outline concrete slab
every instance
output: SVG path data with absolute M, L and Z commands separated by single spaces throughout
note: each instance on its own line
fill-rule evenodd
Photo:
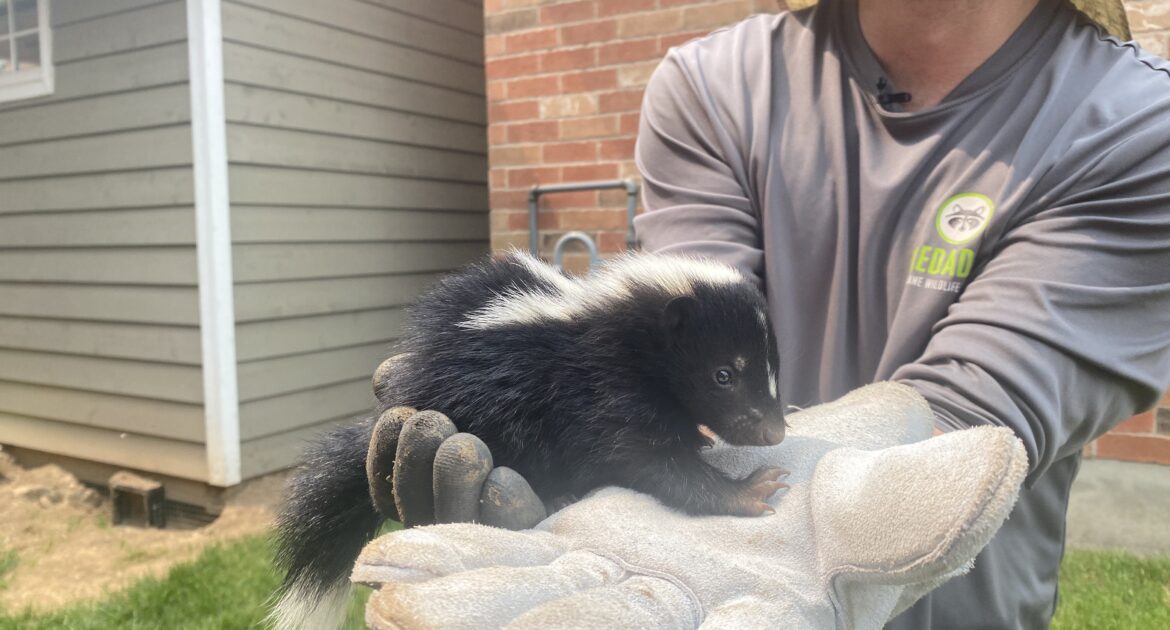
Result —
M 1084 460 L 1072 488 L 1068 516 L 1067 543 L 1070 547 L 1122 549 L 1143 555 L 1170 554 L 1170 466 L 1101 460 Z

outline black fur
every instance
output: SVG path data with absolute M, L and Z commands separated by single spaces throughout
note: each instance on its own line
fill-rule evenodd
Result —
M 775 398 L 775 376 L 766 367 L 777 364 L 775 339 L 761 315 L 766 308 L 762 295 L 747 282 L 705 282 L 697 275 L 685 296 L 650 281 L 637 281 L 637 258 L 625 262 L 634 281 L 622 284 L 626 289 L 588 300 L 571 318 L 479 328 L 467 328 L 467 320 L 499 296 L 517 292 L 558 296 L 558 286 L 514 254 L 476 265 L 445 279 L 416 302 L 398 352 L 409 353 L 379 387 L 380 410 L 401 406 L 441 411 L 461 430 L 479 436 L 491 450 L 496 465 L 508 466 L 520 472 L 544 500 L 580 496 L 602 485 L 625 486 L 652 494 L 668 505 L 693 514 L 760 514 L 762 505 L 761 479 L 732 480 L 700 460 L 699 450 L 710 442 L 699 429 L 704 424 L 733 445 L 775 443 L 784 435 L 781 405 Z M 280 521 L 281 562 L 288 571 L 284 586 L 307 579 L 319 593 L 344 577 L 378 521 L 368 498 L 364 462 L 371 424 L 338 429 L 311 451 Z M 713 375 L 717 369 L 730 369 L 735 382 L 722 387 Z

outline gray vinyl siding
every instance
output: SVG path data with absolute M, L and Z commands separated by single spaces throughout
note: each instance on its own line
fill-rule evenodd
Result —
M 482 3 L 459 0 L 228 0 L 223 6 L 225 81 L 239 373 L 241 457 L 244 478 L 291 465 L 306 440 L 327 424 L 361 415 L 373 404 L 369 376 L 395 340 L 411 299 L 442 274 L 488 252 L 486 117 L 483 69 Z
M 152 0 L 52 0 L 56 92 L 46 97 L 0 104 L 0 441 L 13 446 L 195 480 L 206 480 L 191 160 L 191 141 L 184 2 Z

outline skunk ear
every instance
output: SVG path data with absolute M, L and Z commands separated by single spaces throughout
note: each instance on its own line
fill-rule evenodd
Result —
M 677 296 L 668 301 L 663 310 L 662 316 L 663 328 L 668 337 L 673 340 L 681 334 L 682 330 L 693 317 L 698 308 L 698 303 L 696 299 L 690 296 Z

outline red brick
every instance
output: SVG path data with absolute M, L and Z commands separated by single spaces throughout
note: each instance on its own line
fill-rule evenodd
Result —
M 602 141 L 599 145 L 599 154 L 601 159 L 606 160 L 628 160 L 633 159 L 636 140 L 635 138 L 624 138 Z
M 486 34 L 496 34 L 517 31 L 534 27 L 538 23 L 539 13 L 535 8 L 516 11 L 485 13 L 484 28 Z
M 610 179 L 617 178 L 619 170 L 617 164 L 609 163 L 611 164 L 593 164 L 574 166 L 564 166 L 562 173 L 562 177 L 565 182 L 573 182 Z
M 484 39 L 484 49 L 485 57 L 489 59 L 503 54 L 505 50 L 505 44 L 504 37 L 500 35 L 486 35 Z
M 1152 410 L 1134 416 L 1118 424 L 1113 430 L 1114 432 L 1125 433 L 1153 433 L 1155 425 L 1155 412 Z
M 490 208 L 494 211 L 504 209 L 512 209 L 514 210 L 526 208 L 527 204 L 527 191 L 514 191 L 492 190 L 489 195 L 489 202 Z
M 1153 463 L 1170 465 L 1170 436 L 1151 435 L 1115 434 L 1106 434 L 1096 441 L 1096 457 L 1135 462 Z
M 640 110 L 643 94 L 643 90 L 639 89 L 633 89 L 601 94 L 599 97 L 599 112 L 606 113 L 627 112 Z
M 626 234 L 624 228 L 621 232 L 613 231 L 609 231 L 603 232 L 598 235 L 598 248 L 603 253 L 612 253 L 621 252 L 626 250 L 626 241 L 625 243 Z
M 606 190 L 600 192 L 598 203 L 599 207 L 616 207 L 627 208 L 627 194 L 625 190 Z
M 489 102 L 497 102 L 505 99 L 507 95 L 507 82 L 500 80 L 487 82 L 487 98 Z
M 622 87 L 635 87 L 640 88 L 646 85 L 653 73 L 660 63 L 660 59 L 654 59 L 649 61 L 634 63 L 629 63 L 618 67 L 618 85 Z
M 598 98 L 592 94 L 570 94 L 543 98 L 540 102 L 540 117 L 546 119 L 571 117 L 587 115 L 594 115 L 598 113 Z
M 499 124 L 501 125 L 490 125 L 488 131 L 488 141 L 490 146 L 506 143 L 507 139 L 507 130 L 505 125 Z
M 653 59 L 660 57 L 658 41 L 655 37 L 637 40 L 609 43 L 603 45 L 598 48 L 598 64 L 604 66 Z
M 583 23 L 575 25 L 565 26 L 560 29 L 562 46 L 594 44 L 610 40 L 616 35 L 616 21 L 612 20 L 604 21 Z
M 507 231 L 509 228 L 509 216 L 515 212 L 492 210 L 489 214 L 489 228 L 492 233 Z
M 597 154 L 597 142 L 568 142 L 564 143 L 544 144 L 542 148 L 542 158 L 545 163 L 579 162 L 596 160 Z
M 605 209 L 593 209 L 589 210 L 564 210 L 559 212 L 559 227 L 570 230 L 620 229 L 625 227 L 626 215 L 625 210 Z
M 623 134 L 637 134 L 639 127 L 640 114 L 636 112 L 621 115 L 620 132 Z
M 598 0 L 598 15 L 603 16 L 652 10 L 656 8 L 656 4 L 655 0 Z
M 534 100 L 528 100 L 524 101 L 512 101 L 489 104 L 489 120 L 494 123 L 538 118 L 540 113 L 540 106 L 538 101 Z
M 723 2 L 710 2 L 686 8 L 684 12 L 683 22 L 684 28 L 689 30 L 706 29 L 713 29 L 734 23 L 742 20 L 752 13 L 753 8 L 747 0 L 732 0 Z
M 618 131 L 619 122 L 616 116 L 609 115 L 572 119 L 561 121 L 561 129 L 560 138 L 567 139 L 597 138 L 614 135 Z
M 576 241 L 567 245 L 562 258 L 562 268 L 567 274 L 580 276 L 588 273 L 590 269 L 590 265 L 591 261 L 589 256 L 584 250 L 584 246 Z M 548 248 L 550 259 L 552 247 L 551 244 Z M 556 235 L 559 239 L 560 234 Z
M 509 53 L 513 53 L 552 48 L 558 45 L 557 29 L 553 28 L 546 28 L 507 35 L 505 39 L 505 50 Z
M 560 77 L 562 93 L 571 93 L 588 92 L 612 89 L 617 85 L 617 72 L 611 68 L 603 70 L 591 70 L 577 73 L 565 74 Z
M 560 226 L 559 213 L 551 212 L 537 212 L 538 229 L 558 229 Z M 512 230 L 527 230 L 529 223 L 529 219 L 527 211 L 522 213 L 514 213 L 509 216 L 508 221 L 508 228 Z
M 594 0 L 581 1 L 564 3 L 542 7 L 540 11 L 540 22 L 544 24 L 572 22 L 582 21 L 594 17 Z
M 561 88 L 559 78 L 555 76 L 515 79 L 507 83 L 507 98 L 515 99 L 554 95 L 560 93 Z
M 528 247 L 528 236 L 526 232 L 520 233 L 508 233 L 504 234 L 498 233 L 491 235 L 491 246 L 494 251 L 500 251 L 513 248 L 520 249 L 527 251 Z
M 507 172 L 503 169 L 491 169 L 489 173 L 489 181 L 492 188 L 500 188 L 505 186 L 507 182 Z
M 508 143 L 531 142 L 539 142 L 558 139 L 559 135 L 559 123 L 555 121 L 543 121 L 539 122 L 516 123 L 507 126 L 507 139 Z
M 709 31 L 694 31 L 662 35 L 659 39 L 657 53 L 661 56 L 666 54 L 670 48 L 681 45 L 692 40 L 705 36 Z
M 549 52 L 542 55 L 541 62 L 541 69 L 545 72 L 553 72 L 589 68 L 596 65 L 596 48 L 575 48 L 571 49 Z
M 532 54 L 526 55 L 488 60 L 485 67 L 485 75 L 488 80 L 513 77 L 534 74 L 540 70 L 540 55 Z
M 679 9 L 668 9 L 653 12 L 629 15 L 619 18 L 618 25 L 618 35 L 623 38 L 629 38 L 648 35 L 667 33 L 674 33 L 682 30 L 683 22 L 683 11 Z
M 494 146 L 489 148 L 489 163 L 491 167 L 531 165 L 541 163 L 541 145 L 521 145 L 519 146 Z
M 542 208 L 546 210 L 580 209 L 584 208 L 595 209 L 599 207 L 597 191 L 578 191 L 580 192 L 562 193 L 542 196 L 541 201 Z
M 508 187 L 513 188 L 529 187 L 535 185 L 542 184 L 559 183 L 561 180 L 561 172 L 559 167 L 531 167 L 529 168 L 517 168 L 507 169 L 507 183 Z

